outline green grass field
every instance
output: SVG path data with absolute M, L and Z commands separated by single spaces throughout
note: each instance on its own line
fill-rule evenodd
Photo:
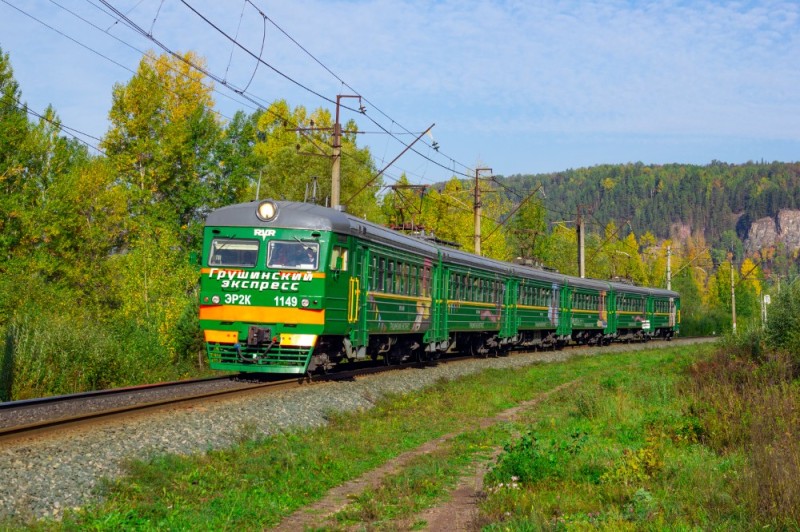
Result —
M 39 523 L 42 528 L 110 530 L 126 529 L 215 530 L 265 529 L 275 525 L 292 512 L 322 498 L 327 491 L 435 438 L 452 436 L 433 451 L 419 456 L 355 497 L 322 528 L 388 530 L 425 528 L 418 514 L 427 508 L 445 503 L 459 478 L 493 453 L 475 523 L 487 530 L 660 529 L 668 528 L 737 529 L 797 527 L 797 517 L 790 509 L 795 500 L 769 502 L 777 494 L 760 491 L 775 464 L 758 467 L 759 457 L 746 437 L 738 444 L 719 444 L 721 422 L 730 434 L 744 418 L 722 420 L 723 397 L 735 393 L 705 386 L 720 381 L 710 376 L 721 356 L 716 345 L 672 347 L 665 343 L 664 349 L 575 358 L 565 363 L 533 365 L 524 371 L 489 370 L 454 382 L 440 382 L 424 392 L 384 399 L 371 411 L 332 417 L 328 427 L 255 440 L 245 437 L 236 448 L 189 457 L 168 456 L 130 466 L 130 475 L 108 486 L 104 502 L 67 516 L 62 523 Z M 520 403 L 538 398 L 542 400 L 511 419 L 488 424 L 486 420 Z M 796 396 L 798 387 L 775 383 Z M 780 456 L 785 462 L 798 458 L 791 451 Z M 783 420 L 795 429 L 798 417 Z

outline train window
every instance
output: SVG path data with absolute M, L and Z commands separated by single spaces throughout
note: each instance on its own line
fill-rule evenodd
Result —
M 269 243 L 268 252 L 267 267 L 272 268 L 310 270 L 316 270 L 318 266 L 319 244 L 294 241 L 284 241 L 274 240 Z
M 347 271 L 348 267 L 348 249 L 344 247 L 334 246 L 331 256 L 330 267 L 331 270 Z
M 259 241 L 255 240 L 219 239 L 214 239 L 211 244 L 209 256 L 209 266 L 225 266 L 254 267 L 257 262 L 259 247 Z
M 404 267 L 403 263 L 399 262 L 397 264 L 396 270 L 395 293 L 399 294 L 403 294 L 405 285 L 403 273 L 404 273 Z
M 377 280 L 376 289 L 379 291 L 384 291 L 385 281 L 385 275 L 386 261 L 383 257 L 379 259 L 379 264 L 377 272 Z
M 386 288 L 389 293 L 397 293 L 396 283 L 399 283 L 399 275 L 395 275 L 396 273 L 396 264 L 394 260 L 389 260 L 387 266 L 388 264 L 387 279 Z

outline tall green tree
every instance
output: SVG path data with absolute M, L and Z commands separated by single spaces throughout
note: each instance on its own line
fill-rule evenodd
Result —
M 508 239 L 511 252 L 514 256 L 533 260 L 537 262 L 541 261 L 544 249 L 547 226 L 546 220 L 547 212 L 539 198 L 526 198 L 526 202 L 518 210 L 509 223 L 509 235 Z
M 223 131 L 213 112 L 212 90 L 201 74 L 188 65 L 204 63 L 194 54 L 188 51 L 181 60 L 168 56 L 145 56 L 129 83 L 114 86 L 112 107 L 109 116 L 112 125 L 103 142 L 116 182 L 124 196 L 129 213 L 125 220 L 120 247 L 108 259 L 109 293 L 123 317 L 145 328 L 156 330 L 162 345 L 177 356 L 173 342 L 174 331 L 180 319 L 192 305 L 197 273 L 188 263 L 188 252 L 199 247 L 203 212 L 225 195 L 235 198 L 236 192 L 220 191 L 220 167 L 217 152 Z
M 24 209 L 20 195 L 24 184 L 27 164 L 25 147 L 29 136 L 29 123 L 18 84 L 14 77 L 9 55 L 0 49 L 0 272 L 4 271 L 5 267 L 4 263 L 9 260 L 11 251 L 17 246 L 22 236 L 21 217 Z
M 138 231 L 148 232 L 154 223 L 186 228 L 201 221 L 200 214 L 210 195 L 206 186 L 220 168 L 214 154 L 223 131 L 213 112 L 212 87 L 205 82 L 203 75 L 188 64 L 203 64 L 203 60 L 190 51 L 183 55 L 184 61 L 165 55 L 158 56 L 148 55 L 142 59 L 136 73 L 127 84 L 116 84 L 113 90 L 113 102 L 109 117 L 112 124 L 102 143 L 120 184 L 127 190 L 130 213 L 130 235 L 134 238 Z M 194 241 L 200 232 L 194 231 Z
M 263 178 L 266 161 L 255 153 L 255 147 L 258 141 L 258 125 L 262 112 L 260 110 L 250 115 L 238 110 L 232 119 L 225 127 L 215 153 L 218 170 L 210 173 L 206 183 L 208 196 L 206 207 L 211 210 L 222 206 L 255 199 L 261 179 Z

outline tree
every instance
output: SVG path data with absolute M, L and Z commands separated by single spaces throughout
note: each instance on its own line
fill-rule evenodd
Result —
M 210 210 L 235 203 L 256 199 L 256 194 L 261 192 L 259 188 L 266 162 L 255 153 L 255 146 L 258 141 L 258 123 L 263 112 L 261 110 L 249 115 L 239 110 L 225 127 L 215 153 L 218 169 L 209 175 L 207 182 L 208 198 L 206 208 Z
M 565 226 L 561 224 L 556 224 L 551 233 L 545 240 L 543 244 L 543 261 L 545 266 L 556 270 L 567 275 L 578 275 L 577 254 L 577 237 L 574 229 Z
M 258 142 L 255 147 L 255 154 L 262 160 L 265 178 L 262 182 L 262 197 L 300 201 L 304 199 L 307 187 L 317 180 L 319 200 L 330 197 L 331 185 L 331 168 L 333 120 L 329 111 L 320 108 L 309 114 L 302 105 L 292 109 L 285 100 L 276 100 L 259 117 L 257 127 Z M 375 178 L 376 172 L 368 149 L 356 147 L 356 124 L 351 121 L 344 125 L 341 140 L 341 201 L 349 212 L 377 222 L 382 220 L 376 194 L 382 187 L 382 178 Z
M 29 127 L 27 115 L 21 100 L 21 92 L 15 79 L 8 54 L 3 53 L 0 48 L 0 260 L 0 272 L 4 271 L 6 262 L 10 257 L 11 250 L 15 248 L 22 236 L 20 217 L 24 209 L 20 194 L 24 181 L 27 164 L 25 147 L 28 139 Z
M 135 240 L 137 231 L 148 232 L 153 223 L 188 229 L 191 224 L 199 225 L 201 212 L 212 196 L 205 185 L 212 181 L 219 167 L 214 156 L 221 134 L 221 128 L 212 111 L 211 87 L 204 83 L 204 76 L 189 65 L 204 63 L 193 52 L 187 52 L 181 60 L 165 55 L 157 56 L 147 55 L 141 61 L 136 73 L 126 85 L 116 84 L 113 90 L 113 102 L 109 117 L 112 124 L 102 143 L 121 185 L 127 190 L 130 213 L 130 235 Z M 183 245 L 191 247 L 199 237 L 199 230 L 195 230 L 192 239 Z
M 127 84 L 114 86 L 112 108 L 109 115 L 112 125 L 102 144 L 108 156 L 108 162 L 129 213 L 124 220 L 119 244 L 106 260 L 109 283 L 107 294 L 120 317 L 157 332 L 162 346 L 173 350 L 172 333 L 191 301 L 197 273 L 188 264 L 189 251 L 199 248 L 203 213 L 218 202 L 238 197 L 240 184 L 227 189 L 221 186 L 220 165 L 217 156 L 223 131 L 212 111 L 211 87 L 204 83 L 203 75 L 191 66 L 204 62 L 190 51 L 179 59 L 164 55 L 143 57 L 135 74 Z
M 758 264 L 755 264 L 750 258 L 745 258 L 742 262 L 739 271 L 740 277 L 736 287 L 736 296 L 737 316 L 746 321 L 757 322 L 760 320 L 760 300 L 762 291 L 761 282 L 763 275 Z
M 508 239 L 510 250 L 513 256 L 540 261 L 543 253 L 547 227 L 546 220 L 546 211 L 541 201 L 537 198 L 528 199 L 513 216 L 509 224 L 509 235 Z
M 472 252 L 474 248 L 474 219 L 472 211 L 472 194 L 470 190 L 465 189 L 462 182 L 454 176 L 445 185 L 444 189 L 440 192 L 433 190 L 426 195 L 422 215 L 423 225 L 433 232 L 437 238 L 458 244 L 461 249 Z

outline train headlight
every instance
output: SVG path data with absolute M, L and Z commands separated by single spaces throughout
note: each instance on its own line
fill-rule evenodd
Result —
M 220 299 L 219 295 L 216 295 L 212 296 L 211 300 L 213 304 L 218 304 L 220 303 Z
M 272 201 L 263 201 L 258 205 L 256 214 L 259 219 L 263 221 L 269 221 L 273 219 L 277 213 L 277 206 Z
M 309 307 L 310 303 L 309 299 L 307 298 L 303 298 L 301 301 L 301 305 L 304 309 L 305 308 Z

